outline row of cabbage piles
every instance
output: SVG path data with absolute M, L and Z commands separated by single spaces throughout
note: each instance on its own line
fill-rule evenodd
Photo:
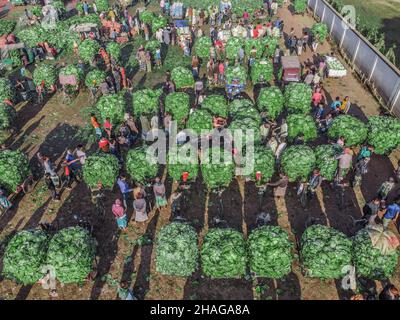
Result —
M 200 263 L 203 274 L 212 278 L 238 278 L 246 275 L 249 271 L 259 277 L 274 278 L 278 279 L 287 276 L 292 270 L 292 263 L 295 258 L 294 246 L 285 230 L 278 226 L 264 226 L 252 231 L 246 241 L 241 233 L 232 229 L 210 229 L 205 237 L 200 250 L 198 246 L 198 237 L 193 227 L 180 223 L 171 223 L 163 228 L 158 235 L 156 246 L 156 270 L 161 274 L 184 277 L 192 275 L 198 268 Z M 346 267 L 354 265 L 356 269 L 357 275 L 373 279 L 384 279 L 392 276 L 396 270 L 399 253 L 395 251 L 385 255 L 378 249 L 373 247 L 371 240 L 366 230 L 362 230 L 351 239 L 335 229 L 320 225 L 314 225 L 306 229 L 301 239 L 300 262 L 307 276 L 324 279 L 337 279 L 346 275 Z
M 93 269 L 93 265 L 96 249 L 96 242 L 90 235 L 87 230 L 77 227 L 72 227 L 63 229 L 51 237 L 46 233 L 40 230 L 25 230 L 18 233 L 11 239 L 6 248 L 3 259 L 3 268 L 2 273 L 6 278 L 15 280 L 17 282 L 26 285 L 34 284 L 44 276 L 49 268 L 55 272 L 56 277 L 62 284 L 77 283 L 82 284 Z

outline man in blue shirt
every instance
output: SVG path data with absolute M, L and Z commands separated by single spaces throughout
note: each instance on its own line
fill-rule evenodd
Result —
M 331 107 L 331 112 L 335 114 L 338 114 L 340 111 L 341 104 L 342 104 L 340 100 L 340 97 L 336 97 L 335 101 L 332 102 Z
M 130 187 L 126 180 L 126 176 L 122 175 L 118 178 L 117 183 L 118 185 L 122 194 L 124 207 L 127 208 L 127 202 L 129 197 L 129 193 L 133 191 L 132 187 L 131 189 Z
M 383 217 L 383 224 L 386 229 L 392 220 L 396 221 L 400 213 L 400 207 L 398 203 L 399 201 L 396 203 L 394 203 L 388 206 L 385 213 Z

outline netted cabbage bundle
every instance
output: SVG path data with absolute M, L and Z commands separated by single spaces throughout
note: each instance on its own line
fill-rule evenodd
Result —
M 89 88 L 98 88 L 102 82 L 103 83 L 106 79 L 106 73 L 103 71 L 98 69 L 94 69 L 96 70 L 89 71 L 86 76 L 85 81 L 85 85 Z
M 110 95 L 102 96 L 99 100 L 96 105 L 97 110 L 99 111 L 102 119 L 110 118 L 111 123 L 117 125 L 121 123 L 124 119 L 126 108 L 126 102 L 122 94 L 112 94 Z
M 94 40 L 88 39 L 86 39 L 79 45 L 78 50 L 79 57 L 85 62 L 90 63 L 94 60 L 95 57 L 98 53 L 100 49 L 100 46 L 98 42 Z
M 244 41 L 242 38 L 236 37 L 230 37 L 227 42 L 225 49 L 227 59 L 232 60 L 236 60 L 234 59 L 238 58 L 239 50 L 241 47 L 242 49 L 244 45 Z
M 189 88 L 193 87 L 195 82 L 194 79 L 192 72 L 187 68 L 183 67 L 177 67 L 172 70 L 171 77 L 172 81 L 175 83 L 176 89 Z
M 190 144 L 186 144 L 182 146 L 177 146 L 176 149 L 171 148 L 168 155 L 168 174 L 176 181 L 180 181 L 184 172 L 189 172 L 188 181 L 195 181 L 198 175 L 199 169 L 199 163 L 198 159 L 197 150 Z
M 95 256 L 96 248 L 95 240 L 91 236 L 87 230 L 80 227 L 70 227 L 60 231 L 50 240 L 47 258 L 47 264 L 54 267 L 56 274 L 56 278 L 63 284 L 77 283 L 80 284 L 84 282 L 93 268 L 93 264 Z
M 191 8 L 202 9 L 207 9 L 212 6 L 216 6 L 218 9 L 220 1 L 221 0 L 205 0 L 201 1 L 195 0 L 182 0 L 181 3 L 183 3 L 184 7 L 186 8 L 193 7 Z
M 274 56 L 276 50 L 279 46 L 279 37 L 269 36 L 268 36 L 263 39 L 263 40 L 265 47 L 265 55 L 270 58 Z
M 126 169 L 131 178 L 139 183 L 144 184 L 150 179 L 154 179 L 157 175 L 158 171 L 157 158 L 156 160 L 155 155 L 150 152 L 149 153 L 147 148 L 143 147 L 143 148 L 129 150 L 126 160 Z
M 201 250 L 201 265 L 203 273 L 207 276 L 213 278 L 238 278 L 245 275 L 247 259 L 246 245 L 242 234 L 235 230 L 231 229 L 210 229 L 206 235 Z
M 316 166 L 320 171 L 321 176 L 325 179 L 329 181 L 333 181 L 336 171 L 338 167 L 338 160 L 335 159 L 335 153 L 333 145 L 319 145 L 314 151 L 316 158 Z
M 262 38 L 249 38 L 251 39 L 246 39 L 245 46 L 245 52 L 247 56 L 250 56 L 250 54 L 253 48 L 257 49 L 256 58 L 259 59 L 263 56 L 265 50 L 265 46 L 264 39 Z
M 155 16 L 152 12 L 146 10 L 141 12 L 139 17 L 140 19 L 143 23 L 151 25 Z
M 57 73 L 56 69 L 53 65 L 47 64 L 42 63 L 36 67 L 33 73 L 33 81 L 36 86 L 40 86 L 42 82 L 43 81 L 44 81 L 45 87 L 50 90 L 51 86 L 55 84 L 57 80 Z
M 48 31 L 47 31 L 40 26 L 36 25 L 38 26 L 34 26 L 27 28 L 23 29 L 17 32 L 17 36 L 21 42 L 22 42 L 27 46 L 33 48 L 31 47 L 35 47 L 39 44 L 38 43 L 46 41 L 48 36 Z
M 117 179 L 119 172 L 119 166 L 117 158 L 114 155 L 101 153 L 96 154 L 92 155 L 87 158 L 83 167 L 83 176 L 84 180 L 89 187 L 94 188 L 101 182 L 104 187 L 111 189 L 113 188 Z
M 253 106 L 254 106 L 252 101 L 248 99 L 235 99 L 229 103 L 229 108 L 228 106 L 229 112 L 229 114 L 234 118 L 239 113 L 245 112 L 248 108 L 253 108 Z
M 203 133 L 207 133 L 213 130 L 213 122 L 212 115 L 206 110 L 201 109 L 197 109 L 192 113 L 189 116 L 187 123 L 187 129 L 191 130 L 195 133 L 199 135 Z
M 168 24 L 168 20 L 166 17 L 160 16 L 156 16 L 158 17 L 154 17 L 151 24 L 152 28 L 152 32 L 154 33 L 158 31 L 160 29 L 164 29 Z
M 182 123 L 189 113 L 190 105 L 190 98 L 188 94 L 181 92 L 174 92 L 166 96 L 165 103 L 165 111 L 172 115 L 173 120 L 177 122 L 178 126 L 182 126 Z
M 107 0 L 96 0 L 93 2 L 95 2 L 97 9 L 98 12 L 105 12 L 109 10 L 110 6 L 109 1 Z
M 324 23 L 316 23 L 312 26 L 311 31 L 311 33 L 313 37 L 317 38 L 318 35 L 319 41 L 321 43 L 323 43 L 326 39 L 328 35 L 328 28 L 326 24 Z
M 311 173 L 315 166 L 316 158 L 313 151 L 310 147 L 302 145 L 295 145 L 287 148 L 283 153 L 281 157 L 281 168 L 288 177 L 289 181 L 293 182 L 299 180 L 306 181 Z
M 161 43 L 157 40 L 149 40 L 145 45 L 145 49 L 146 51 L 150 51 L 153 54 L 155 54 L 157 50 L 157 49 L 161 48 Z
M 39 230 L 25 230 L 17 233 L 8 244 L 5 251 L 3 259 L 3 267 L 2 274 L 7 278 L 12 279 L 24 285 L 31 285 L 35 283 L 43 277 L 44 273 L 42 268 L 46 261 L 47 248 L 49 239 L 43 231 Z
M 6 78 L 0 78 L 0 102 L 4 102 L 2 101 L 7 100 L 13 101 L 14 99 L 15 93 L 14 89 L 10 80 Z
M 312 94 L 312 90 L 310 86 L 304 83 L 290 83 L 285 89 L 284 95 L 285 99 L 285 103 L 288 111 L 290 113 L 306 114 L 310 112 L 311 108 Z
M 272 150 L 268 148 L 262 146 L 258 146 L 254 148 L 254 157 L 249 157 L 250 161 L 254 161 L 254 166 L 252 174 L 249 178 L 252 181 L 262 184 L 264 184 L 270 181 L 275 172 L 275 156 Z M 261 179 L 257 182 L 256 176 L 257 172 L 261 172 Z M 245 160 L 247 164 L 248 155 L 246 155 Z
M 245 68 L 241 66 L 230 66 L 226 69 L 225 73 L 226 81 L 228 84 L 232 84 L 234 80 L 239 80 L 237 81 L 241 84 L 246 84 L 247 80 L 247 72 Z
M 201 170 L 204 182 L 209 189 L 215 189 L 221 187 L 228 187 L 233 179 L 234 173 L 234 164 L 232 154 L 226 150 L 215 147 L 204 150 L 201 156 Z
M 176 222 L 174 222 L 161 229 L 157 236 L 156 255 L 156 268 L 157 272 L 166 275 L 185 277 L 191 276 L 198 269 L 198 259 L 199 253 L 197 241 L 198 241 L 198 237 L 194 228 L 187 224 Z
M 295 12 L 298 13 L 303 13 L 305 12 L 307 7 L 307 3 L 306 0 L 294 0 L 294 4 L 293 2 Z
M 10 129 L 14 126 L 17 114 L 16 111 L 13 107 L 9 105 L 4 103 L 0 103 L 0 130 L 6 130 Z
M 12 66 L 16 68 L 18 68 L 22 66 L 23 64 L 21 58 L 20 50 L 11 50 L 10 52 L 9 50 L 9 55 L 12 62 Z
M 151 89 L 145 89 L 134 92 L 132 96 L 133 110 L 135 116 L 139 117 L 142 115 L 154 115 L 158 112 L 159 106 L 159 101 L 162 93 L 162 89 L 153 90 Z
M 256 60 L 251 68 L 251 77 L 253 84 L 268 82 L 272 80 L 273 78 L 273 65 L 271 61 L 267 59 L 262 59 L 260 60 Z
M 29 163 L 28 159 L 25 154 L 19 151 L 3 150 L 5 151 L 0 151 L 0 187 L 5 189 L 9 192 L 15 192 L 18 188 L 30 174 Z
M 256 276 L 277 279 L 279 279 L 287 275 L 291 272 L 291 264 L 293 260 L 293 256 L 292 252 L 293 248 L 293 244 L 289 239 L 288 234 L 285 230 L 278 226 L 263 226 L 251 232 L 248 240 L 249 254 L 250 270 L 256 274 Z
M 252 15 L 255 11 L 261 8 L 263 8 L 263 0 L 232 0 L 232 8 L 233 12 L 239 16 L 243 16 L 243 13 L 246 11 Z
M 388 116 L 372 116 L 368 118 L 368 143 L 375 148 L 375 153 L 382 155 L 387 154 L 397 148 L 400 144 L 400 120 L 396 118 Z
M 352 116 L 346 115 L 340 115 L 334 119 L 332 124 L 328 131 L 329 138 L 333 139 L 337 139 L 342 136 L 345 138 L 345 145 L 350 147 L 351 146 L 355 146 L 360 145 L 367 139 L 368 133 L 368 128 L 363 122 L 356 118 Z
M 313 140 L 317 138 L 317 128 L 314 120 L 312 116 L 306 115 L 292 114 L 287 117 L 288 133 L 288 137 L 293 140 L 301 135 L 305 136 L 304 137 L 304 141 L 307 142 Z
M 122 48 L 121 44 L 120 44 L 116 42 L 111 42 L 107 44 L 106 50 L 112 58 L 113 57 L 118 63 L 121 59 L 121 52 Z
M 210 95 L 206 97 L 202 103 L 202 109 L 206 110 L 211 114 L 216 116 L 227 117 L 228 113 L 228 107 L 227 102 L 224 96 L 220 95 Z
M 16 25 L 16 22 L 11 20 L 0 19 L 0 36 L 11 34 L 14 29 Z
M 75 76 L 75 78 L 77 82 L 77 84 L 83 79 L 84 75 L 84 73 L 82 69 L 74 65 L 69 65 L 65 67 L 64 67 L 60 70 L 59 74 L 65 76 L 71 76 L 71 75 Z
M 260 121 L 253 118 L 238 117 L 232 121 L 229 126 L 229 130 L 231 130 L 231 134 L 236 144 L 240 143 L 235 139 L 236 137 L 234 135 L 236 129 L 241 133 L 241 142 L 243 147 L 247 143 L 253 143 L 258 144 L 261 140 L 260 131 L 259 129 L 260 125 Z M 252 139 L 253 137 L 253 142 L 251 142 L 250 131 L 251 129 L 253 132 Z
M 353 260 L 357 275 L 365 277 L 374 280 L 382 280 L 393 276 L 396 270 L 398 262 L 399 253 L 396 250 L 393 254 L 383 255 L 379 249 L 373 247 L 370 237 L 367 230 L 363 229 L 357 233 L 353 240 Z
M 301 238 L 301 255 L 303 266 L 306 271 L 307 276 L 325 279 L 338 279 L 346 274 L 343 268 L 347 266 L 351 266 L 352 256 L 352 241 L 344 234 L 332 228 L 321 225 L 313 225 L 306 229 Z
M 208 59 L 210 56 L 210 50 L 212 46 L 211 38 L 204 36 L 196 40 L 195 47 L 195 52 L 198 57 L 202 59 Z
M 65 29 L 69 29 L 72 25 L 78 25 L 88 23 L 93 23 L 97 25 L 97 27 L 101 27 L 102 23 L 99 16 L 100 15 L 92 14 L 78 16 L 76 15 L 62 21 L 59 21 L 57 25 L 59 25 Z M 77 34 L 76 31 L 75 34 Z
M 273 87 L 262 88 L 258 97 L 257 102 L 258 109 L 263 112 L 267 112 L 268 118 L 274 120 L 282 113 L 284 105 L 284 97 L 281 91 L 278 87 L 272 86 Z

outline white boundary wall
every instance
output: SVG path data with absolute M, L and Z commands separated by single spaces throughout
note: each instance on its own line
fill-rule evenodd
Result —
M 323 0 L 308 0 L 308 5 L 310 9 L 323 23 L 327 24 L 331 38 L 335 40 L 340 48 L 344 51 L 353 68 L 355 68 L 369 84 L 376 88 L 377 93 L 381 96 L 383 100 L 391 112 L 400 118 L 400 71 L 366 39 L 357 31 L 353 29 L 333 7 Z

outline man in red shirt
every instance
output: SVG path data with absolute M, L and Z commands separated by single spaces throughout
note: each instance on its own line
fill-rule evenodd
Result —
M 110 139 L 112 132 L 112 125 L 110 121 L 110 119 L 111 118 L 107 117 L 103 125 L 104 129 Z
M 109 142 L 107 138 L 103 137 L 104 138 L 101 138 L 98 145 L 99 145 L 99 147 L 103 152 L 108 153 L 109 151 Z

